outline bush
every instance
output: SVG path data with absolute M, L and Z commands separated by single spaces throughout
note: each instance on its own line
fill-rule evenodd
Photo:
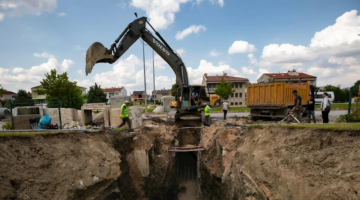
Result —
M 340 115 L 338 119 L 336 119 L 336 123 L 353 122 L 360 122 L 360 104 L 356 104 L 352 105 L 352 110 L 351 108 L 350 117 L 348 114 L 344 115 Z
M 11 130 L 12 128 L 12 126 L 9 122 L 4 125 L 2 125 L 2 129 L 5 130 Z

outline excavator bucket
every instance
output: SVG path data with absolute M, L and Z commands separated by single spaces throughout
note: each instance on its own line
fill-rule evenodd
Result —
M 107 62 L 112 63 L 113 59 L 114 59 L 112 54 L 100 43 L 99 42 L 95 42 L 89 47 L 86 53 L 86 66 L 85 71 L 87 76 L 91 72 L 95 64 L 101 62 Z

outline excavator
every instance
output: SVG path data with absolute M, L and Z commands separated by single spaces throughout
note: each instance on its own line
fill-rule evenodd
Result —
M 176 97 L 175 102 L 171 102 L 171 106 L 176 108 L 175 111 L 168 112 L 167 120 L 171 122 L 175 122 L 186 116 L 191 116 L 191 118 L 199 118 L 204 124 L 205 120 L 204 109 L 206 105 L 210 103 L 210 99 L 206 91 L 206 87 L 202 85 L 189 85 L 188 73 L 184 63 L 179 54 L 171 48 L 163 38 L 153 27 L 149 22 L 146 17 L 142 17 L 136 19 L 128 25 L 111 46 L 110 49 L 105 48 L 100 42 L 93 43 L 88 49 L 86 53 L 86 65 L 85 70 L 87 75 L 91 72 L 96 63 L 107 63 L 111 64 L 117 61 L 140 37 L 161 57 L 167 62 L 174 72 L 176 76 L 176 81 L 179 86 L 178 88 L 180 96 Z M 147 23 L 159 38 L 157 38 L 146 28 Z M 137 17 L 136 12 L 135 15 Z

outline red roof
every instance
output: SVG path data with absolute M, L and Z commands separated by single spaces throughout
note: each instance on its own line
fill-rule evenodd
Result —
M 263 75 L 266 75 L 272 78 L 277 79 L 290 79 L 297 78 L 295 79 L 302 78 L 317 78 L 314 76 L 303 73 L 297 73 L 300 75 L 290 75 L 287 73 L 266 73 Z
M 3 94 L 9 94 L 11 95 L 18 94 L 10 91 L 5 90 L 4 89 Z
M 248 82 L 249 80 L 245 78 L 240 77 L 226 76 L 228 75 L 224 76 L 225 83 L 226 82 Z M 208 76 L 205 73 L 204 77 L 205 76 L 207 80 L 207 82 L 221 82 L 221 80 L 223 76 Z
M 171 90 L 156 90 L 156 94 L 166 94 L 171 93 Z
M 124 88 L 122 87 L 120 88 L 108 88 L 102 89 L 104 93 L 105 92 L 122 92 L 120 91 Z

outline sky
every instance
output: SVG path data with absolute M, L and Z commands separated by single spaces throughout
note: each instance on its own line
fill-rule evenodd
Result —
M 318 77 L 316 86 L 339 85 L 343 88 L 351 86 L 360 78 L 360 0 L 305 0 L 299 1 L 277 0 L 260 0 L 256 1 L 244 0 L 79 0 L 0 0 L 0 85 L 6 89 L 15 92 L 20 89 L 30 91 L 31 87 L 39 86 L 40 82 L 51 69 L 55 69 L 60 73 L 67 72 L 71 81 L 77 81 L 79 86 L 88 87 L 97 83 L 103 88 L 110 87 L 125 87 L 129 94 L 136 90 L 144 90 L 144 73 L 142 43 L 140 38 L 115 64 L 97 64 L 89 75 L 85 76 L 85 52 L 93 42 L 100 42 L 108 49 L 129 23 L 136 19 L 133 12 L 137 12 L 139 17 L 145 16 L 171 47 L 179 53 L 186 66 L 191 84 L 201 84 L 204 73 L 211 75 L 222 75 L 224 71 L 230 76 L 234 76 L 248 78 L 253 84 L 262 73 L 277 73 L 295 69 Z M 148 94 L 154 89 L 153 76 L 155 70 L 155 89 L 169 89 L 175 82 L 175 74 L 164 60 L 155 53 L 154 59 L 155 65 L 153 70 L 152 49 L 145 44 L 145 65 L 146 85 Z

